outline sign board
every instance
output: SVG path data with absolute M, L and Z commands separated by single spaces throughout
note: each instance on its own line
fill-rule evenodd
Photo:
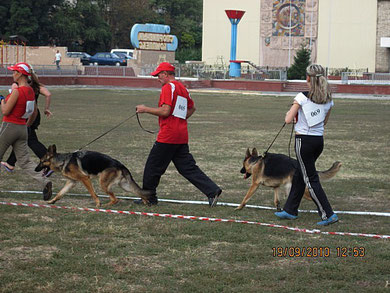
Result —
M 381 37 L 381 41 L 380 46 L 383 47 L 390 48 L 390 37 Z
M 133 46 L 135 48 L 143 50 L 171 51 L 176 51 L 178 44 L 178 40 L 176 36 L 170 34 L 170 28 L 168 25 L 152 24 L 135 24 L 132 28 L 130 34 L 130 39 Z

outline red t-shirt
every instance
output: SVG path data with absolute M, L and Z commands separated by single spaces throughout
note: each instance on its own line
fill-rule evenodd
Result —
M 6 116 L 3 116 L 3 120 L 4 122 L 8 122 L 16 124 L 25 125 L 26 123 L 26 119 L 21 117 L 25 114 L 27 101 L 35 101 L 35 96 L 34 92 L 32 88 L 28 86 L 22 86 L 13 90 L 17 90 L 19 91 L 19 95 L 16 103 L 10 114 Z M 6 102 L 7 102 L 11 95 L 10 93 L 6 98 Z
M 172 113 L 175 107 L 178 94 L 179 95 L 187 99 L 187 109 L 193 108 L 194 104 L 193 100 L 192 100 L 188 91 L 184 86 L 184 85 L 177 81 L 173 81 L 170 83 L 165 84 L 162 88 L 158 105 L 160 107 L 165 104 L 171 106 L 171 110 L 169 116 L 165 118 L 159 116 L 159 123 L 160 129 L 157 138 L 157 142 L 171 144 L 188 144 L 188 137 L 187 120 L 173 116 Z

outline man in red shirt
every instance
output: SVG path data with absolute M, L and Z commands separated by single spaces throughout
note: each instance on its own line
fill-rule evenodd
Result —
M 158 107 L 156 108 L 139 105 L 136 108 L 137 113 L 148 113 L 159 117 L 159 133 L 147 160 L 144 170 L 143 183 L 143 189 L 151 190 L 155 193 L 161 177 L 165 172 L 171 160 L 181 175 L 182 175 L 208 197 L 209 205 L 212 207 L 216 205 L 219 196 L 222 192 L 221 188 L 217 185 L 197 166 L 193 156 L 189 153 L 188 138 L 187 119 L 194 113 L 196 109 L 188 91 L 181 83 L 175 80 L 175 67 L 167 62 L 162 62 L 151 75 L 157 77 L 162 86 Z M 157 204 L 157 196 L 153 196 L 155 198 L 150 200 L 151 204 Z M 136 201 L 137 204 L 143 201 Z

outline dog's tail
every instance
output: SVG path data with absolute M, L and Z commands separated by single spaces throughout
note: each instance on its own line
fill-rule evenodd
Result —
M 328 170 L 324 171 L 318 171 L 318 176 L 319 174 L 320 181 L 325 181 L 330 179 L 334 177 L 340 169 L 342 165 L 341 162 L 337 161 L 333 163 L 333 164 Z
M 127 191 L 132 192 L 140 197 L 145 204 L 149 204 L 150 202 L 150 197 L 152 196 L 152 192 L 151 191 L 142 189 L 134 180 L 129 170 L 125 167 L 122 170 L 122 174 L 123 176 L 119 184 L 120 187 Z
M 334 177 L 340 169 L 342 165 L 342 163 L 338 161 L 337 161 L 333 163 L 333 164 L 328 170 L 322 171 L 318 171 L 319 178 L 321 182 L 326 181 Z M 309 200 L 313 200 L 312 199 L 309 192 L 307 188 L 306 187 L 304 194 L 305 199 Z

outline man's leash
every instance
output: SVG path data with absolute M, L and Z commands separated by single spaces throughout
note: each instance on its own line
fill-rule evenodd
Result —
M 145 131 L 146 132 L 151 133 L 149 134 L 154 134 L 158 132 L 158 129 L 157 131 L 153 131 L 145 129 L 142 125 L 139 118 L 138 112 L 136 112 L 136 115 L 138 123 L 141 129 Z
M 139 123 L 140 128 L 146 132 L 153 134 L 157 133 L 159 131 L 151 131 L 144 128 L 141 123 L 139 117 L 138 113 L 136 111 L 136 113 L 130 116 L 115 126 L 104 133 L 100 135 L 96 138 L 85 145 L 79 148 L 77 151 L 79 151 L 88 146 L 99 139 L 107 134 L 120 126 L 135 116 L 137 117 L 138 125 Z
M 117 128 L 135 116 L 138 113 L 136 113 L 123 120 L 123 121 L 112 128 L 99 136 L 85 145 L 81 147 L 80 147 L 77 151 L 83 150 L 82 149 L 96 141 L 107 134 L 113 130 Z

